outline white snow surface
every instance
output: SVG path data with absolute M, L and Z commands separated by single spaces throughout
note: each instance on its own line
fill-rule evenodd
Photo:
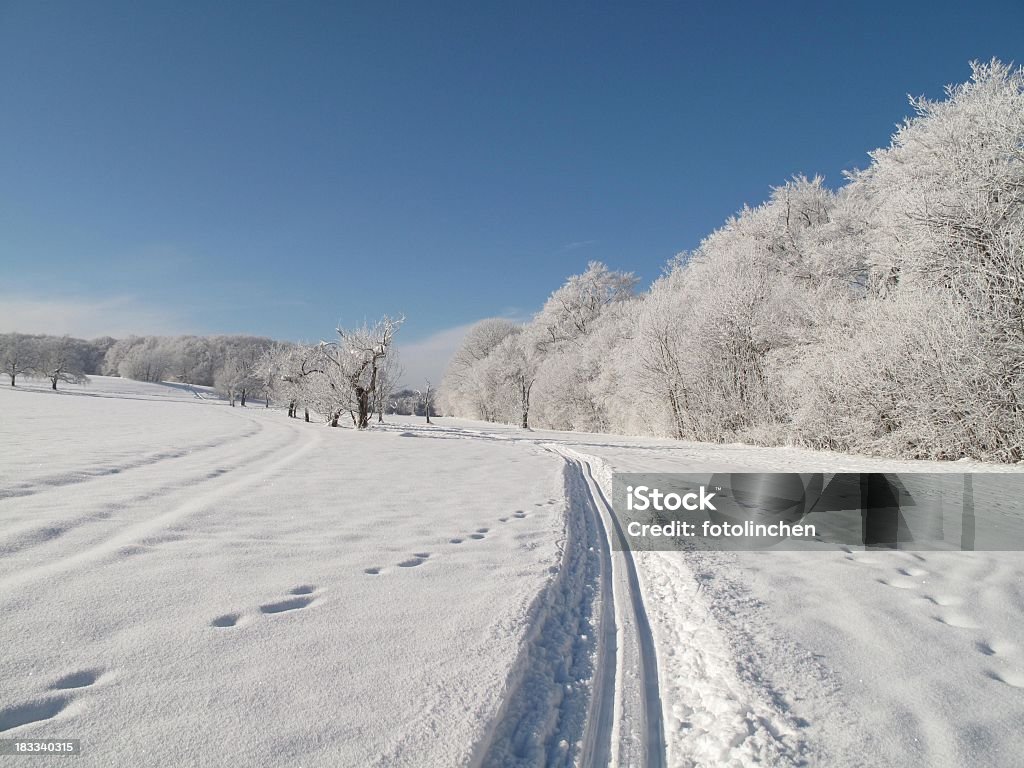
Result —
M 91 385 L 53 392 L 31 385 L 0 393 L 0 737 L 81 738 L 83 766 L 317 766 L 545 764 L 557 753 L 532 751 L 514 738 L 511 718 L 553 697 L 522 689 L 538 677 L 528 649 L 540 646 L 549 656 L 566 647 L 555 626 L 595 619 L 562 607 L 555 597 L 587 593 L 583 570 L 594 545 L 575 516 L 579 503 L 556 449 L 587 457 L 609 499 L 612 471 L 1018 471 L 984 464 L 893 461 L 801 450 L 536 431 L 449 419 L 430 426 L 406 417 L 363 433 L 288 419 L 278 409 L 231 408 L 204 390 L 95 377 Z M 655 645 L 669 765 L 1016 766 L 1024 749 L 1024 556 L 1016 552 L 868 552 L 834 547 L 785 552 L 634 552 Z M 569 702 L 587 693 L 582 679 L 565 685 Z M 619 649 L 620 677 L 629 676 L 628 647 Z M 636 726 L 620 713 L 616 736 Z M 6 758 L 13 765 L 39 765 L 39 758 Z
M 530 609 L 557 563 L 564 522 L 562 465 L 543 450 L 501 442 L 413 439 L 393 430 L 362 433 L 289 419 L 279 411 L 200 400 L 181 390 L 96 377 L 90 387 L 65 394 L 20 388 L 0 394 L 0 612 L 0 737 L 81 738 L 80 766 L 294 766 L 459 765 L 468 763 L 494 720 L 530 621 Z M 41 758 L 3 758 L 37 766 Z

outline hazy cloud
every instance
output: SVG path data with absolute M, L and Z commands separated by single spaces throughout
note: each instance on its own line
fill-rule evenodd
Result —
M 402 384 L 420 389 L 428 378 L 435 386 L 439 384 L 448 362 L 469 330 L 477 321 L 468 323 L 438 331 L 420 340 L 404 344 L 396 342 L 395 346 L 404 370 Z
M 0 332 L 44 333 L 58 335 L 68 334 L 75 337 L 90 338 L 107 335 L 117 337 L 137 334 L 169 335 L 189 332 L 184 322 L 174 314 L 158 308 L 145 306 L 133 297 L 125 296 L 102 299 L 31 298 L 8 296 L 0 296 Z
M 561 250 L 566 251 L 575 250 L 598 244 L 599 240 L 594 239 L 588 240 L 576 241 L 565 244 L 561 247 Z

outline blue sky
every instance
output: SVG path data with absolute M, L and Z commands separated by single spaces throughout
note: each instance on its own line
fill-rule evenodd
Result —
M 886 143 L 895 123 L 908 113 L 907 93 L 941 96 L 943 85 L 966 79 L 971 58 L 1024 61 L 1024 3 L 600 3 L 409 3 L 0 2 L 0 330 L 96 333 L 157 332 L 242 332 L 309 340 L 386 312 L 408 315 L 405 339 L 435 353 L 467 324 L 490 315 L 528 316 L 568 276 L 594 258 L 652 280 L 675 252 L 691 248 L 745 203 L 756 204 L 792 173 L 821 174 L 837 185 L 843 169 L 866 164 L 866 151 Z

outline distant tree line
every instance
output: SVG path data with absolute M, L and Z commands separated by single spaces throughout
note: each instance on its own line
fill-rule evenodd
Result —
M 108 337 L 93 340 L 15 333 L 0 335 L 0 364 L 14 387 L 19 377 L 48 378 L 56 390 L 58 382 L 86 383 L 89 375 L 109 375 L 155 383 L 169 381 L 213 387 L 233 405 L 244 405 L 257 398 L 268 408 L 273 401 L 286 407 L 288 415 L 311 421 L 311 415 L 338 427 L 343 415 L 350 415 L 353 427 L 367 428 L 374 413 L 381 422 L 385 413 L 413 413 L 429 417 L 433 412 L 433 392 L 429 381 L 423 391 L 410 390 L 394 393 L 402 373 L 392 342 L 405 319 L 385 317 L 376 323 L 353 329 L 337 329 L 337 340 L 308 344 L 297 344 L 250 336 L 132 336 L 119 340 Z
M 290 346 L 264 337 L 240 336 L 132 336 L 119 340 L 109 337 L 87 340 L 76 338 L 12 333 L 0 336 L 0 363 L 12 386 L 16 386 L 18 377 L 47 378 L 56 390 L 58 382 L 85 383 L 89 375 L 110 375 L 150 382 L 173 381 L 204 386 L 214 386 L 226 395 L 233 405 L 238 398 L 244 406 L 247 396 L 257 395 L 265 397 L 269 392 L 265 371 L 271 351 Z
M 740 211 L 690 253 L 677 255 L 649 290 L 637 294 L 635 277 L 595 263 L 554 292 L 536 317 L 524 326 L 498 319 L 478 323 L 451 360 L 441 387 L 442 410 L 453 415 L 561 429 L 661 435 L 692 440 L 786 444 L 917 458 L 1017 460 L 1024 458 L 1024 71 L 995 62 L 973 64 L 971 81 L 948 88 L 945 100 L 911 99 L 915 115 L 899 126 L 889 146 L 871 153 L 868 168 L 848 174 L 847 183 L 835 193 L 817 179 L 798 177 L 774 190 L 766 203 Z

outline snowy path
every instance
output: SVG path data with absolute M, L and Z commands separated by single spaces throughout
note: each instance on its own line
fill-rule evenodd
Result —
M 612 720 L 615 724 L 611 751 L 615 756 L 614 765 L 639 765 L 656 768 L 664 765 L 665 747 L 656 650 L 632 553 L 623 546 L 613 553 L 608 553 L 610 536 L 621 542 L 625 540 L 620 525 L 595 478 L 589 460 L 567 449 L 555 449 L 584 481 L 586 497 L 572 502 L 596 510 L 605 532 L 604 546 L 610 568 L 605 583 L 611 582 L 614 586 L 610 604 L 605 596 L 605 605 L 614 604 L 619 648 L 615 665 L 617 684 L 612 697 L 605 687 L 596 691 L 595 700 L 610 708 L 609 699 L 616 699 Z M 607 738 L 613 735 L 600 732 L 599 738 Z M 598 722 L 602 724 L 608 715 L 603 715 Z M 593 765 L 608 764 L 606 759 Z

